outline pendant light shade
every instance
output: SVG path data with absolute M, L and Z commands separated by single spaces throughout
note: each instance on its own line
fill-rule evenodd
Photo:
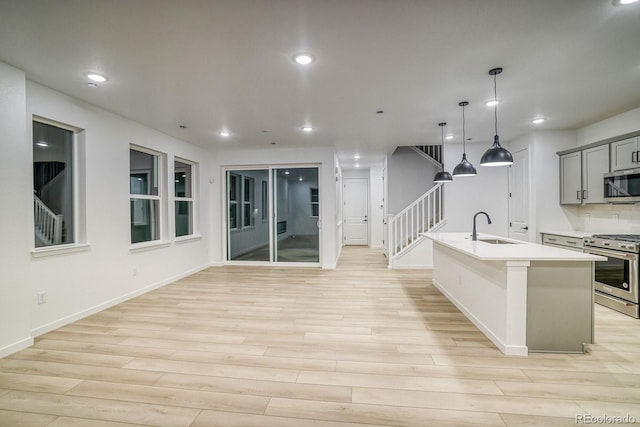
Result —
M 434 178 L 434 182 L 438 183 L 439 182 L 451 182 L 453 179 L 450 173 L 445 171 L 444 164 L 444 127 L 448 123 L 442 122 L 438 124 L 441 128 L 441 155 L 442 171 L 437 172 Z
M 501 146 L 499 142 L 499 138 L 497 128 L 497 101 L 497 95 L 496 76 L 502 72 L 502 68 L 494 68 L 489 71 L 489 75 L 494 76 L 494 99 L 495 135 L 493 144 L 483 155 L 480 162 L 481 166 L 502 166 L 511 165 L 513 162 L 513 158 L 510 152 Z
M 466 155 L 466 143 L 465 126 L 465 122 L 464 107 L 470 103 L 464 101 L 457 104 L 462 107 L 463 125 L 463 153 L 461 162 L 454 168 L 453 172 L 453 176 L 457 177 L 474 176 L 477 174 L 475 167 L 467 160 Z

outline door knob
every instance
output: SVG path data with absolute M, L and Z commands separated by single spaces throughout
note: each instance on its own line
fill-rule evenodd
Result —
M 523 227 L 520 229 L 524 230 L 528 230 L 529 229 L 528 226 L 524 226 L 526 227 Z

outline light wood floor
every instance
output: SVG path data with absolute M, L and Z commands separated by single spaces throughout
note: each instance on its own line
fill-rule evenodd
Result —
M 379 425 L 407 426 L 482 425 L 576 425 L 576 414 L 619 416 L 632 415 L 640 424 L 640 322 L 604 308 L 596 306 L 596 343 L 586 355 L 533 354 L 526 358 L 504 356 L 430 284 L 430 271 L 388 270 L 380 251 L 356 247 L 345 247 L 337 270 L 229 266 L 209 269 L 37 338 L 35 346 L 0 360 L 0 426 L 151 426 L 349 427 Z

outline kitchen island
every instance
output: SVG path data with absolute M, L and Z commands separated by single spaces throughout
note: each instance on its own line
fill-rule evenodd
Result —
M 424 233 L 426 237 L 433 241 L 434 259 L 433 284 L 456 306 L 505 354 L 525 356 L 530 352 L 551 352 L 576 353 L 584 351 L 584 343 L 593 343 L 593 262 L 606 258 L 579 252 L 483 234 L 474 242 L 468 233 Z

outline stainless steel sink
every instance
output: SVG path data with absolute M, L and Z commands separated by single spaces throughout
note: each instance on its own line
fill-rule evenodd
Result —
M 514 242 L 498 239 L 485 239 L 479 238 L 478 241 L 479 241 L 492 244 L 516 244 L 516 242 Z

